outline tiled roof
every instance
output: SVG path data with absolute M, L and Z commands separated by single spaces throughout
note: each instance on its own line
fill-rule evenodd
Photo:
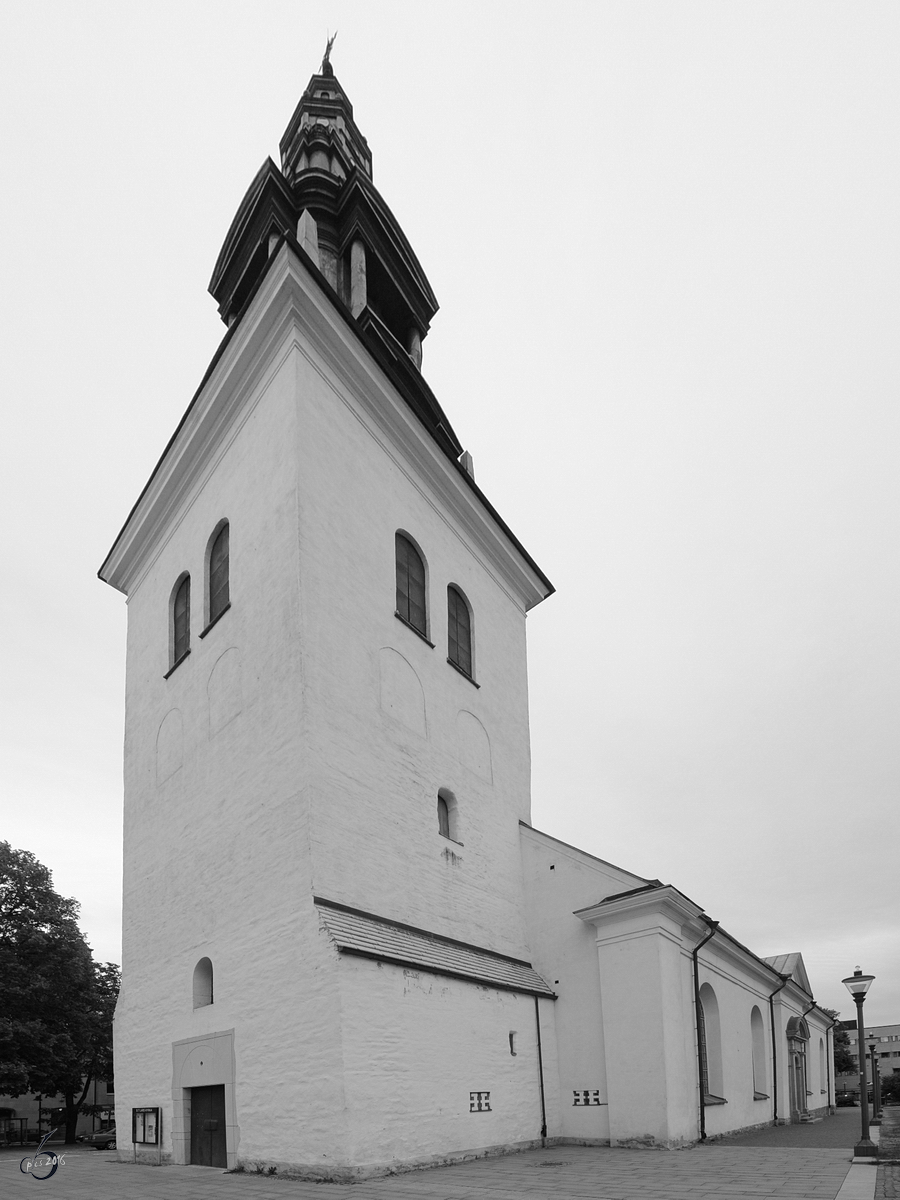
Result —
M 766 957 L 764 961 L 777 972 L 789 976 L 804 990 L 812 995 L 810 984 L 803 960 L 800 952 L 789 953 Z
M 315 902 L 322 922 L 341 952 L 425 970 L 436 974 L 467 979 L 501 989 L 554 998 L 555 993 L 528 963 L 407 926 L 316 898 Z

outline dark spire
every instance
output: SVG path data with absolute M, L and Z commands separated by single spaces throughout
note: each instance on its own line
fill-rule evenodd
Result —
M 310 78 L 280 142 L 281 170 L 267 158 L 237 212 L 213 273 L 210 289 L 227 324 L 235 320 L 266 268 L 272 248 L 285 236 L 311 258 L 326 284 L 364 329 L 380 328 L 379 338 L 392 340 L 418 367 L 421 361 L 421 345 L 438 305 L 427 279 L 400 226 L 372 182 L 372 157 L 367 142 L 354 121 L 352 105 L 329 62 L 336 34 L 329 37 L 319 72 Z
M 325 51 L 320 69 L 320 76 L 333 77 L 333 69 L 330 62 L 330 55 L 338 30 L 335 34 L 328 37 Z

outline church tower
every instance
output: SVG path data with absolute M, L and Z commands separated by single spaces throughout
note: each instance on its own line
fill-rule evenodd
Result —
M 553 587 L 474 482 L 471 460 L 421 373 L 422 346 L 438 303 L 411 246 L 372 181 L 372 156 L 327 57 L 300 100 L 281 141 L 281 167 L 267 158 L 236 212 L 209 284 L 228 332 L 101 569 L 100 577 L 127 596 L 123 980 L 114 1029 L 118 1154 L 126 1160 L 267 1168 L 338 1180 L 551 1142 L 668 1147 L 823 1111 L 833 1102 L 828 1013 L 816 1006 L 799 954 L 760 960 L 676 887 L 640 877 L 531 828 L 525 616 Z
M 209 284 L 228 330 L 182 420 L 99 572 L 128 598 L 123 986 L 115 1025 L 120 1156 L 226 1166 L 259 1161 L 322 1178 L 342 1178 L 491 1147 L 529 1145 L 546 1130 L 540 1031 L 554 991 L 531 964 L 525 925 L 519 827 L 530 815 L 525 617 L 553 587 L 474 482 L 471 460 L 421 373 L 422 346 L 438 303 L 414 252 L 372 180 L 372 156 L 327 58 L 304 92 L 281 140 L 281 166 L 267 158 L 236 212 Z M 129 1143 L 132 1109 L 159 1109 L 160 1138 Z

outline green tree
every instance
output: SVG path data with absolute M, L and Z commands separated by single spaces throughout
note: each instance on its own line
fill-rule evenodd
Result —
M 836 1075 L 857 1073 L 858 1069 L 856 1061 L 852 1056 L 848 1048 L 850 1044 L 849 1037 L 846 1030 L 840 1028 L 836 1025 L 833 1031 L 834 1057 L 834 1071 Z M 827 1008 L 821 1009 L 836 1021 L 839 1017 L 839 1011 Z
M 17 850 L 0 841 L 0 1093 L 16 1097 L 26 1092 L 65 1097 L 66 1143 L 75 1142 L 76 1122 L 94 1078 L 112 1078 L 112 1021 L 119 984 L 119 969 L 114 963 L 97 964 L 77 924 L 79 906 L 75 900 L 60 896 L 52 887 L 51 874 L 31 852 Z

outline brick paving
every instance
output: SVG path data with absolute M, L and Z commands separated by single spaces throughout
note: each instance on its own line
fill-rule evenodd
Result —
M 19 1172 L 19 1153 L 0 1156 L 0 1196 L 56 1197 L 60 1200 L 352 1200 L 672 1200 L 835 1200 L 844 1185 L 862 1179 L 862 1186 L 845 1187 L 839 1200 L 873 1200 L 875 1167 L 853 1169 L 857 1176 L 848 1178 L 851 1158 L 846 1150 L 822 1148 L 743 1146 L 722 1142 L 675 1152 L 637 1151 L 599 1147 L 562 1146 L 409 1173 L 355 1184 L 320 1184 L 194 1167 L 152 1167 L 118 1163 L 112 1153 L 75 1148 L 65 1151 L 65 1162 L 51 1179 L 39 1181 Z M 859 1170 L 871 1172 L 871 1184 L 858 1175 Z
M 900 1108 L 893 1106 L 884 1108 L 881 1132 L 880 1157 L 892 1160 L 879 1165 L 875 1195 L 876 1200 L 900 1200 Z
M 900 1106 L 888 1106 L 883 1109 L 881 1132 L 881 1152 L 884 1157 L 894 1159 L 900 1159 Z

